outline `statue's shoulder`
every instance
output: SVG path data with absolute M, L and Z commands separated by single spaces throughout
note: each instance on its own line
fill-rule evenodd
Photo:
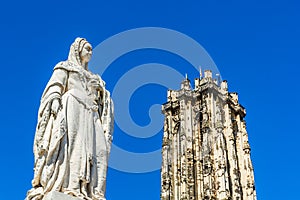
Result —
M 56 65 L 54 68 L 54 70 L 61 69 L 65 70 L 69 72 L 79 72 L 78 68 L 75 67 L 73 63 L 66 61 L 62 61 L 57 64 Z

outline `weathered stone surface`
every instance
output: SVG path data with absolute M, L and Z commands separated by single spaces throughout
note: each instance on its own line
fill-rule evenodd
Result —
M 79 198 L 73 197 L 69 195 L 59 192 L 56 191 L 52 191 L 50 192 L 46 195 L 44 196 L 43 200 L 82 200 Z
M 250 156 L 250 149 L 244 116 L 246 115 L 245 109 L 239 104 L 237 93 L 229 93 L 226 80 L 220 83 L 216 80 L 213 80 L 211 71 L 206 71 L 204 78 L 199 78 L 195 80 L 195 89 L 191 89 L 190 82 L 187 78 L 181 83 L 181 90 L 168 90 L 168 100 L 162 107 L 162 111 L 165 117 L 162 153 L 161 186 L 161 200 L 168 200 L 170 199 L 175 200 L 187 199 L 192 200 L 215 199 L 223 199 L 256 200 L 256 193 L 254 183 L 254 179 L 253 168 Z
M 67 60 L 58 63 L 54 68 L 53 73 L 43 93 L 38 113 L 38 120 L 34 142 L 34 152 L 35 160 L 34 177 L 32 183 L 32 189 L 28 191 L 26 200 L 38 200 L 51 191 L 57 191 L 87 200 L 100 200 L 104 199 L 106 182 L 106 176 L 108 160 L 112 140 L 113 124 L 113 106 L 110 94 L 105 88 L 105 83 L 98 74 L 94 74 L 88 70 L 88 63 L 92 54 L 92 47 L 90 43 L 83 38 L 76 38 L 70 49 L 69 55 Z

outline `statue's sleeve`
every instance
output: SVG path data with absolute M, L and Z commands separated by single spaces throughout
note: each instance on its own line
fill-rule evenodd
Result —
M 103 109 L 102 113 L 101 118 L 102 123 L 105 136 L 107 143 L 108 154 L 110 153 L 110 149 L 112 141 L 113 136 L 114 124 L 114 107 L 112 99 L 111 99 L 109 91 L 108 91 L 104 89 L 103 94 Z
M 53 120 L 51 117 L 51 106 L 53 99 L 57 99 L 56 98 L 60 100 L 66 89 L 66 85 L 68 76 L 68 72 L 65 68 L 59 67 L 56 66 L 50 79 L 43 93 L 41 100 L 41 102 L 38 113 L 38 121 L 36 129 L 35 137 L 34 142 L 34 150 L 35 156 L 36 156 L 47 150 L 49 146 L 50 134 L 47 128 L 52 122 Z
M 66 85 L 68 76 L 68 72 L 67 68 L 63 67 L 63 65 L 62 64 L 58 64 L 54 69 L 53 73 L 43 93 L 41 101 L 44 102 L 48 102 L 54 99 L 54 98 L 58 98 L 60 99 L 66 89 Z

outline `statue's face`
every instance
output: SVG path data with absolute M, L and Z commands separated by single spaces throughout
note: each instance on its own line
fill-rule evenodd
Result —
M 87 43 L 86 43 L 83 48 L 80 54 L 80 57 L 82 61 L 87 63 L 88 62 L 90 61 L 92 54 L 92 48 L 91 44 Z

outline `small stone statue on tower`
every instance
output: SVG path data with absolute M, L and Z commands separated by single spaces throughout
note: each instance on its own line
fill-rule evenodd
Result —
M 109 93 L 105 88 L 105 83 L 100 76 L 94 74 L 88 70 L 88 63 L 92 54 L 92 46 L 85 38 L 77 38 L 71 46 L 68 58 L 66 61 L 59 62 L 55 67 L 52 75 L 42 95 L 38 115 L 38 119 L 34 141 L 34 155 L 35 159 L 34 170 L 34 177 L 32 181 L 32 189 L 28 191 L 26 200 L 58 199 L 58 197 L 46 197 L 54 192 L 64 199 L 105 200 L 105 192 L 107 165 L 112 140 L 113 124 L 113 104 Z

